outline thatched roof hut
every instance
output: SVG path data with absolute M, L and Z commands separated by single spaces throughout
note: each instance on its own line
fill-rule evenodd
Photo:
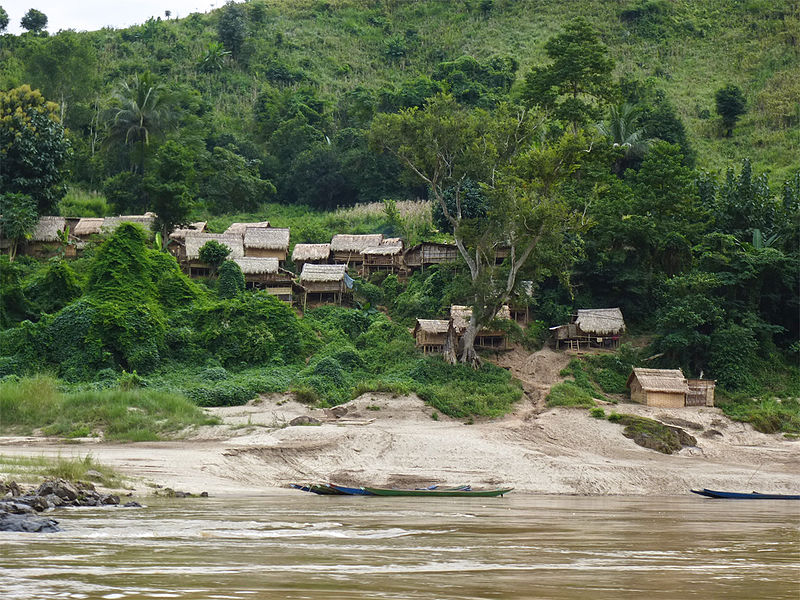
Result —
M 303 289 L 303 306 L 305 307 L 309 301 L 316 302 L 330 302 L 341 304 L 345 296 L 349 293 L 347 281 L 349 280 L 346 273 L 346 265 L 342 264 L 336 265 L 305 263 L 300 276 L 299 281 Z
M 130 223 L 139 225 L 147 231 L 150 231 L 155 221 L 156 214 L 149 212 L 142 215 L 124 215 L 113 217 L 107 217 L 103 220 L 102 229 L 102 233 L 112 233 L 121 223 Z
M 67 226 L 66 218 L 58 216 L 41 216 L 33 233 L 30 241 L 46 243 L 59 242 L 61 239 L 60 234 L 66 230 Z
M 191 223 L 188 227 L 184 228 L 177 228 L 170 233 L 170 239 L 181 241 L 185 239 L 187 233 L 191 231 L 198 232 L 205 232 L 207 222 L 203 221 L 201 222 L 197 222 Z
M 625 325 L 622 313 L 619 308 L 605 308 L 601 309 L 578 309 L 575 323 L 581 332 L 585 334 L 600 336 L 606 336 L 620 334 L 625 330 Z
M 246 230 L 248 227 L 261 228 L 270 228 L 270 221 L 263 221 L 261 222 L 257 222 L 247 223 L 237 222 L 233 223 L 226 229 L 225 234 L 233 234 L 244 235 Z
M 417 318 L 413 333 L 415 340 L 416 346 L 422 349 L 425 354 L 430 353 L 443 353 L 449 336 L 453 333 L 452 325 L 450 320 L 418 319 Z
M 300 277 L 301 284 L 312 283 L 324 283 L 344 281 L 344 277 L 346 273 L 346 265 L 321 265 L 306 263 L 303 267 Z
M 472 306 L 452 305 L 450 308 L 450 318 L 456 331 L 460 334 L 467 328 L 472 315 Z M 495 319 L 511 319 L 510 309 L 509 309 L 508 305 L 503 305 L 496 316 Z
M 290 230 L 287 228 L 278 228 L 254 226 L 249 226 L 245 229 L 244 238 L 244 244 L 246 248 L 271 249 L 269 250 L 283 249 L 287 249 L 289 244 Z
M 686 397 L 689 390 L 688 383 L 682 372 L 677 369 L 657 369 L 635 368 L 627 380 L 627 387 L 630 388 L 632 400 L 651 406 L 670 408 L 683 407 L 686 402 Z
M 92 235 L 100 234 L 104 222 L 104 218 L 81 218 L 76 225 L 72 233 L 77 237 L 86 238 Z
M 199 261 L 199 249 L 209 241 L 213 240 L 225 245 L 231 249 L 231 253 L 228 258 L 231 259 L 243 258 L 244 254 L 243 239 L 241 235 L 232 234 L 219 234 L 189 231 L 185 236 L 186 254 L 187 261 Z
M 404 255 L 404 262 L 406 266 L 412 269 L 417 268 L 424 268 L 425 266 L 457 261 L 459 257 L 459 253 L 457 247 L 453 244 L 430 242 L 424 242 L 408 249 Z
M 330 248 L 331 252 L 340 252 L 357 254 L 361 254 L 365 248 L 379 245 L 383 239 L 383 234 L 366 234 L 362 235 L 342 234 L 337 234 L 332 237 Z
M 292 261 L 296 263 L 315 262 L 323 262 L 328 260 L 330 253 L 330 243 L 320 244 L 315 244 L 299 243 L 295 245 L 292 254 Z
M 279 262 L 277 258 L 267 257 L 244 257 L 232 259 L 240 268 L 245 276 L 252 275 L 277 274 L 279 271 Z

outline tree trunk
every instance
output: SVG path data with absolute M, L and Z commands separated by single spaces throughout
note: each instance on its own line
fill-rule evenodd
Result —
M 462 337 L 462 343 L 463 345 L 460 360 L 463 364 L 467 364 L 476 369 L 480 364 L 480 360 L 475 350 L 474 345 L 475 340 L 478 330 L 477 322 L 474 311 L 470 319 L 470 321 Z

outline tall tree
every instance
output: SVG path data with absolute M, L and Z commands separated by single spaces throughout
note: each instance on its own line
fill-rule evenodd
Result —
M 547 56 L 552 61 L 549 65 L 532 69 L 526 76 L 522 94 L 525 101 L 531 106 L 538 105 L 552 110 L 555 116 L 563 122 L 572 124 L 573 128 L 599 120 L 602 114 L 601 105 L 613 99 L 615 89 L 611 79 L 614 62 L 608 55 L 607 49 L 600 41 L 599 33 L 582 17 L 577 17 L 566 24 L 563 32 L 549 39 L 545 45 Z
M 534 279 L 546 272 L 560 274 L 556 266 L 569 253 L 562 236 L 576 225 L 573 216 L 561 198 L 561 185 L 575 170 L 586 145 L 580 136 L 566 136 L 554 146 L 533 143 L 534 135 L 543 123 L 524 109 L 502 104 L 494 113 L 462 108 L 450 95 L 437 95 L 421 109 L 413 108 L 394 114 L 379 114 L 372 124 L 371 139 L 374 147 L 392 152 L 406 168 L 429 186 L 430 192 L 450 225 L 460 254 L 469 269 L 472 285 L 472 315 L 463 338 L 460 361 L 474 365 L 479 364 L 473 343 L 479 329 L 494 319 L 498 311 L 517 289 L 521 273 Z M 467 178 L 481 183 L 487 197 L 486 218 L 472 218 L 462 209 L 461 194 Z
M 118 141 L 136 148 L 133 170 L 144 176 L 147 151 L 152 140 L 161 135 L 175 119 L 174 100 L 163 85 L 157 82 L 154 76 L 149 71 L 139 75 L 135 75 L 131 81 L 122 82 L 114 93 L 118 106 L 114 112 L 111 122 L 111 135 L 108 141 Z
M 733 128 L 741 115 L 746 112 L 746 101 L 740 87 L 733 85 L 728 85 L 719 89 L 715 94 L 715 102 L 716 112 L 721 116 L 724 128 L 726 129 L 726 137 L 731 137 Z
M 4 193 L 19 193 L 28 195 L 35 201 L 39 215 L 51 211 L 66 192 L 64 184 L 64 167 L 69 154 L 69 144 L 65 137 L 63 128 L 59 120 L 59 109 L 57 104 L 47 101 L 41 93 L 26 85 L 4 92 L 0 90 L 0 189 Z
M 4 8 L 0 5 L 0 33 L 4 32 L 7 28 L 9 23 L 9 17 L 7 13 Z
M 614 148 L 618 148 L 622 152 L 622 156 L 615 162 L 614 171 L 618 175 L 635 162 L 643 157 L 652 143 L 651 139 L 647 138 L 644 128 L 640 127 L 638 123 L 640 112 L 637 108 L 628 103 L 610 107 L 608 121 L 598 124 L 598 131 L 611 142 Z
M 223 45 L 231 54 L 233 58 L 238 59 L 247 34 L 247 20 L 245 11 L 242 5 L 235 3 L 232 1 L 227 2 L 223 10 L 221 11 L 217 27 L 218 36 Z
M 35 33 L 39 33 L 47 27 L 48 18 L 44 13 L 38 10 L 31 8 L 22 18 L 20 22 L 21 27 L 26 30 Z
M 161 234 L 162 243 L 165 250 L 171 232 L 177 227 L 186 226 L 189 222 L 189 213 L 194 195 L 195 182 L 194 159 L 190 150 L 176 141 L 170 140 L 161 146 L 155 156 L 155 168 L 145 177 L 144 185 L 150 199 L 150 207 L 157 215 L 155 226 Z

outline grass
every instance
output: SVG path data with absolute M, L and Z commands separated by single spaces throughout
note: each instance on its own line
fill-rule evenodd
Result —
M 82 458 L 74 457 L 67 458 L 60 456 L 54 458 L 42 456 L 16 456 L 0 454 L 0 473 L 4 479 L 17 481 L 19 483 L 37 483 L 43 478 L 59 478 L 71 481 L 82 480 L 89 480 L 110 488 L 121 488 L 124 483 L 124 478 L 112 468 L 97 462 L 89 453 Z M 100 478 L 87 476 L 88 471 L 94 471 L 101 474 Z
M 29 434 L 39 430 L 46 435 L 71 438 L 92 435 L 103 435 L 105 439 L 123 441 L 151 441 L 173 436 L 183 429 L 193 426 L 215 424 L 218 420 L 207 417 L 197 406 L 181 395 L 163 391 L 143 389 L 120 390 L 115 388 L 93 391 L 61 392 L 58 380 L 45 375 L 0 382 L 0 432 Z
M 554 407 L 558 406 L 567 407 L 578 407 L 591 408 L 595 407 L 595 401 L 591 393 L 584 388 L 573 381 L 566 381 L 552 386 L 546 400 L 547 407 Z
M 693 437 L 685 433 L 680 433 L 655 420 L 643 417 L 625 414 L 612 413 L 608 418 L 609 421 L 625 426 L 623 435 L 641 446 L 667 454 L 678 451 L 685 445 L 695 445 L 696 441 Z
M 735 400 L 725 400 L 716 403 L 728 417 L 734 420 L 749 423 L 758 431 L 765 433 L 784 433 L 791 437 L 800 434 L 800 400 L 793 398 L 780 399 L 776 398 L 750 398 Z

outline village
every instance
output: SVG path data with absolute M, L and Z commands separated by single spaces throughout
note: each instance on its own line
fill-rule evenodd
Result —
M 207 222 L 197 222 L 170 232 L 165 248 L 178 262 L 183 272 L 191 278 L 208 278 L 214 275 L 214 268 L 200 259 L 200 249 L 211 240 L 225 246 L 231 251 L 227 258 L 240 266 L 248 290 L 261 290 L 301 310 L 324 304 L 352 306 L 355 278 L 367 278 L 378 272 L 395 275 L 404 281 L 415 271 L 458 260 L 459 252 L 454 243 L 425 242 L 406 248 L 403 239 L 379 234 L 335 234 L 329 243 L 296 243 L 290 253 L 290 228 L 271 227 L 268 221 L 255 222 L 234 222 L 222 233 L 207 232 Z M 100 218 L 41 217 L 33 234 L 16 249 L 18 253 L 42 259 L 60 255 L 69 258 L 80 257 L 88 244 L 98 243 L 123 223 L 133 223 L 151 232 L 157 216 L 153 213 Z M 688 406 L 714 406 L 715 380 L 687 378 L 680 369 L 633 368 L 627 382 L 631 400 L 649 406 L 668 408 Z M 620 307 L 578 309 L 570 322 L 550 327 L 554 349 L 575 352 L 618 348 L 626 327 Z M 416 347 L 425 354 L 455 354 L 471 316 L 470 306 L 451 305 L 446 319 L 417 319 L 413 331 Z M 491 326 L 480 329 L 475 337 L 475 347 L 482 350 L 501 351 L 509 349 L 508 333 L 501 321 L 512 321 L 524 327 L 530 319 L 526 298 L 501 307 Z M 8 251 L 11 241 L 0 237 L 0 251 Z M 295 270 L 286 268 L 289 259 Z M 501 250 L 498 261 L 504 257 Z

